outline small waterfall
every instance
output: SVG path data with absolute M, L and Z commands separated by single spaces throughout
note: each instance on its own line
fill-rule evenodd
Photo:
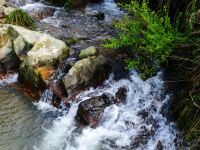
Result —
M 169 103 L 169 95 L 164 95 L 164 90 L 163 83 L 160 72 L 157 76 L 144 81 L 135 73 L 133 73 L 130 80 L 113 81 L 112 76 L 103 85 L 95 89 L 92 88 L 79 94 L 66 115 L 58 118 L 54 121 L 53 125 L 50 129 L 46 129 L 46 133 L 41 142 L 34 147 L 35 150 L 89 150 L 127 150 L 131 149 L 146 150 L 154 150 L 158 149 L 173 150 L 177 149 L 178 134 L 174 123 L 168 121 L 162 112 L 166 112 L 164 106 Z M 86 100 L 91 97 L 101 95 L 106 92 L 114 95 L 120 87 L 125 87 L 128 91 L 126 101 L 124 104 L 115 105 L 114 104 L 106 108 L 103 113 L 100 123 L 96 128 L 88 127 L 80 128 L 80 126 L 75 119 L 79 103 Z

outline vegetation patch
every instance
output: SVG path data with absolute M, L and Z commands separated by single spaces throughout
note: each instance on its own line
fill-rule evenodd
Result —
M 36 21 L 26 12 L 21 9 L 16 9 L 16 10 L 12 12 L 12 13 L 7 16 L 7 22 L 11 24 L 17 25 L 33 30 L 35 30 L 37 26 L 36 25 Z
M 160 15 L 154 11 L 151 10 L 148 6 L 148 1 L 143 1 L 141 5 L 137 1 L 133 0 L 128 4 L 124 4 L 123 7 L 130 13 L 123 18 L 123 19 L 116 23 L 115 22 L 115 27 L 119 30 L 118 37 L 108 40 L 104 47 L 109 48 L 132 48 L 134 55 L 134 59 L 127 60 L 128 68 L 135 69 L 139 71 L 141 76 L 144 78 L 151 76 L 155 74 L 160 64 L 166 61 L 168 56 L 170 55 L 176 44 L 182 42 L 184 39 L 181 33 L 176 30 L 178 29 L 173 28 L 170 22 L 170 19 L 166 11 Z

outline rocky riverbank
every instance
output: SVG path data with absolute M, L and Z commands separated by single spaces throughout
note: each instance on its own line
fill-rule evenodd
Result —
M 71 44 L 69 40 L 65 41 L 58 39 L 43 31 L 33 31 L 16 25 L 6 24 L 6 21 L 0 25 L 0 44 L 1 48 L 0 59 L 1 57 L 0 63 L 1 65 L 0 70 L 2 74 L 13 72 L 18 72 L 18 86 L 14 85 L 12 86 L 29 94 L 33 98 L 37 100 L 46 89 L 51 90 L 53 93 L 50 103 L 56 107 L 62 107 L 59 105 L 63 104 L 67 107 L 69 107 L 71 103 L 80 92 L 90 87 L 97 87 L 107 79 L 112 72 L 116 80 L 123 78 L 127 78 L 128 76 L 123 60 L 129 56 L 119 50 L 114 51 L 110 50 L 106 50 L 101 46 L 104 40 L 97 44 L 87 47 L 84 43 L 87 42 L 89 37 L 85 37 L 85 39 L 80 40 L 76 37 L 78 40 L 73 42 L 74 46 L 68 47 L 67 44 Z M 15 8 L 6 7 L 6 3 L 2 3 L 3 12 L 2 19 L 4 19 L 10 14 L 5 12 L 8 9 L 15 10 Z M 95 30 L 99 30 L 103 27 L 106 33 L 109 29 L 110 24 L 103 23 L 103 26 L 99 25 L 96 25 Z M 33 16 L 47 9 L 39 8 L 40 11 L 35 11 L 31 13 L 31 9 L 28 9 Z M 73 50 L 75 44 L 77 44 L 82 46 Z M 89 19 L 93 19 L 97 16 L 89 16 Z M 52 7 L 43 5 L 46 8 L 54 8 Z M 86 33 L 91 31 L 94 32 L 88 28 Z M 97 34 L 93 37 L 99 38 Z M 43 17 L 48 17 L 48 15 L 44 15 Z M 98 18 L 95 22 L 99 22 Z M 89 99 L 87 103 L 91 103 Z M 81 45 L 82 40 L 83 46 Z

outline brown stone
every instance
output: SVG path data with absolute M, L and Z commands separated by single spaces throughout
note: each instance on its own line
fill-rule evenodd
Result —
M 49 79 L 49 77 L 51 77 L 55 71 L 55 68 L 51 66 L 45 66 L 37 68 L 38 73 L 39 72 L 41 76 L 44 81 Z

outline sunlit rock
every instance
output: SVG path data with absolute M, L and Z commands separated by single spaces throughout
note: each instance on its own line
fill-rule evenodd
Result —
M 56 39 L 49 35 L 45 34 L 44 35 L 40 37 L 33 47 L 28 53 L 27 56 L 28 54 L 29 61 L 31 65 L 38 65 L 42 64 L 53 65 L 57 63 L 64 58 L 66 58 L 69 54 L 69 49 L 63 41 Z
M 27 53 L 27 57 L 20 66 L 19 77 L 20 82 L 25 83 L 29 82 L 32 87 L 43 88 L 45 88 L 47 83 L 48 78 L 53 75 L 54 71 L 53 67 L 58 65 L 57 64 L 69 56 L 69 49 L 63 41 L 56 39 L 50 35 L 44 34 L 38 40 L 34 45 L 32 49 Z
M 80 86 L 87 86 L 93 78 L 93 76 L 95 72 L 100 66 L 105 64 L 107 63 L 107 59 L 104 56 L 100 55 L 99 56 L 95 56 L 87 58 L 80 60 L 74 64 L 74 66 L 69 70 L 68 74 L 64 77 L 63 81 L 66 89 L 72 88 L 76 88 Z

